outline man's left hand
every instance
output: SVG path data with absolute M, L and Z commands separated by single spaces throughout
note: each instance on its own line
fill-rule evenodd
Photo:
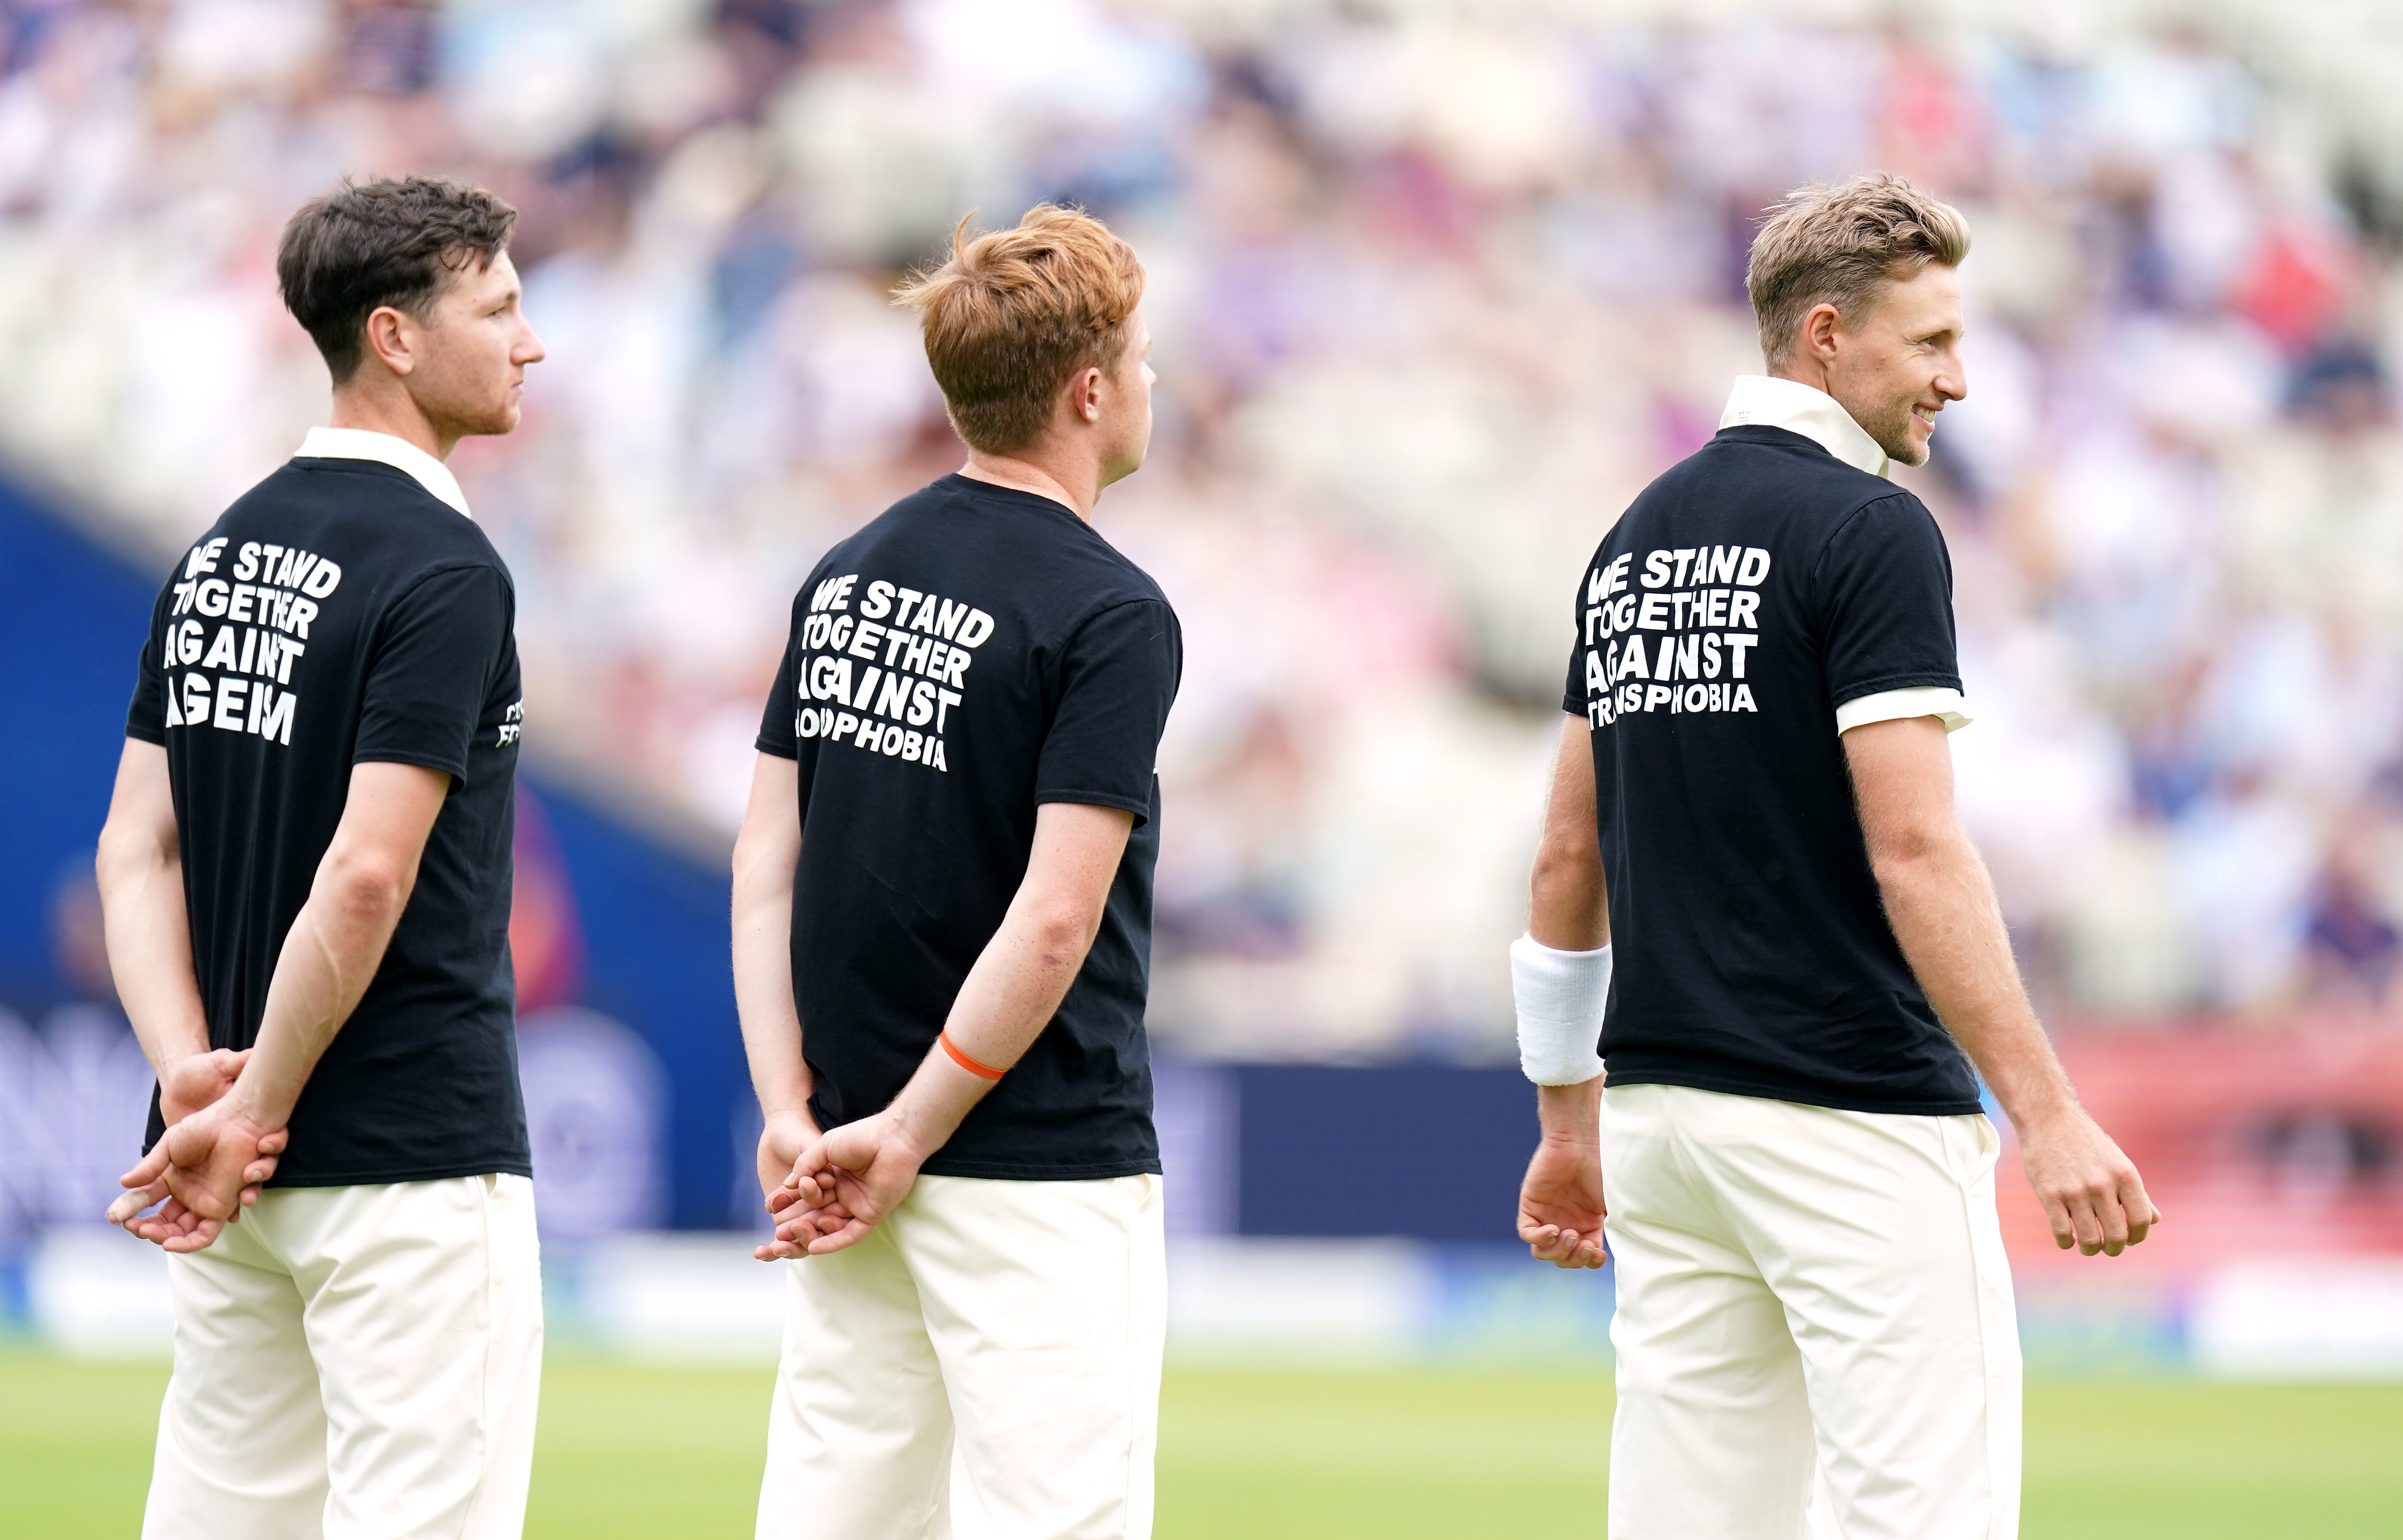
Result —
M 851 1216 L 831 1200 L 831 1192 L 800 1170 L 800 1157 L 819 1141 L 822 1132 L 805 1112 L 774 1116 L 766 1119 L 756 1157 L 767 1211 L 779 1218 L 780 1229 L 790 1225 L 798 1238 L 787 1240 L 781 1234 L 755 1249 L 756 1260 L 786 1260 L 806 1257 L 808 1242 L 840 1226 Z
M 174 1125 L 138 1165 L 119 1180 L 128 1190 L 107 1211 L 108 1220 L 174 1253 L 205 1249 L 243 1207 L 255 1204 L 288 1140 L 287 1130 L 262 1128 L 236 1108 L 234 1099 L 221 1098 Z

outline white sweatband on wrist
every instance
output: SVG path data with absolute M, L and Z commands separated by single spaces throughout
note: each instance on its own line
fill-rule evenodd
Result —
M 1579 1085 L 1603 1074 L 1604 1064 L 1598 1047 L 1612 970 L 1612 950 L 1609 944 L 1590 952 L 1553 950 L 1522 934 L 1509 948 L 1521 1066 L 1528 1079 L 1540 1086 Z

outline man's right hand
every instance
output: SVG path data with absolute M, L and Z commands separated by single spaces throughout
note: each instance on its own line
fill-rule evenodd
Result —
M 839 1127 L 818 1138 L 802 1153 L 785 1185 L 792 1196 L 770 1204 L 780 1213 L 777 1241 L 806 1249 L 808 1255 L 825 1255 L 856 1243 L 907 1198 L 929 1152 L 917 1146 L 897 1110 L 890 1107 L 881 1114 Z
M 222 1098 L 233 1086 L 251 1050 L 217 1049 L 188 1056 L 174 1062 L 160 1082 L 161 1117 L 169 1128 Z
M 263 1183 L 271 1175 L 289 1135 L 284 1128 L 265 1128 L 240 1109 L 232 1098 L 222 1098 L 172 1126 L 146 1158 L 120 1180 L 129 1190 L 110 1206 L 108 1219 L 174 1253 L 204 1250 L 243 1208 L 256 1202 Z
M 2060 1248 L 2076 1246 L 2083 1256 L 2118 1255 L 2127 1247 L 2141 1242 L 2162 1216 L 2146 1191 L 2135 1166 L 2083 1109 L 2072 1103 L 2044 1117 L 2017 1125 L 2024 1169 Z
M 1585 1142 L 1547 1137 L 1539 1145 L 1523 1181 L 1519 1208 L 1519 1236 L 1530 1245 L 1534 1257 L 1564 1269 L 1600 1269 L 1607 1260 L 1603 1230 L 1606 1211 L 1598 1147 Z

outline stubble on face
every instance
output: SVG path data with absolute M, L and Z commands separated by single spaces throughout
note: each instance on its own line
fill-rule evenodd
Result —
M 1919 397 L 1914 395 L 1890 403 L 1872 414 L 1872 420 L 1856 420 L 1893 462 L 1900 465 L 1916 467 L 1924 464 L 1930 456 L 1930 444 L 1919 438 L 1911 411 Z
M 521 367 L 512 359 L 520 329 L 513 312 L 496 318 L 494 312 L 518 286 L 518 277 L 505 252 L 481 268 L 471 264 L 452 277 L 429 310 L 425 326 L 436 346 L 416 393 L 422 409 L 446 431 L 457 437 L 507 435 L 519 423 Z
M 1955 351 L 1962 329 L 1958 281 L 1954 270 L 1929 265 L 1910 278 L 1887 284 L 1855 333 L 1861 347 L 1852 370 L 1851 389 L 1842 392 L 1847 410 L 1895 463 L 1909 466 L 1924 465 L 1930 456 L 1935 414 L 1965 392 Z

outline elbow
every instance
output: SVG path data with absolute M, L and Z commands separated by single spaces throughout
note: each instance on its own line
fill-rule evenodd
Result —
M 159 840 L 114 817 L 104 824 L 97 841 L 93 865 L 95 882 L 104 897 L 142 880 L 145 874 L 174 865 L 178 855 L 173 845 L 162 846 Z
M 762 865 L 759 853 L 755 842 L 738 835 L 732 853 L 730 863 L 730 878 L 733 890 L 739 895 L 755 883 Z
M 1034 950 L 1046 966 L 1070 972 L 1080 968 L 1097 935 L 1101 920 L 1101 910 L 1063 905 L 1047 907 L 1033 917 L 1030 940 Z
M 1560 906 L 1588 906 L 1598 899 L 1604 881 L 1598 844 L 1586 840 L 1547 839 L 1538 848 L 1530 877 L 1531 895 L 1539 911 Z
M 113 819 L 104 825 L 98 838 L 93 865 L 95 881 L 104 895 L 107 894 L 129 867 L 130 843 L 120 825 Z
M 730 859 L 731 884 L 737 895 L 765 888 L 791 884 L 799 852 L 798 841 L 770 838 L 746 825 L 737 836 Z
M 1956 827 L 1915 825 L 1882 831 L 1868 843 L 1871 870 L 1882 890 L 1911 886 L 1925 876 L 1952 866 L 1967 850 L 1965 839 Z
M 380 853 L 352 853 L 330 861 L 324 891 L 332 907 L 346 917 L 374 927 L 396 921 L 413 888 L 414 871 Z
M 751 892 L 781 869 L 786 881 L 793 877 L 793 860 L 799 853 L 784 853 L 784 860 L 762 840 L 737 837 L 733 863 L 733 885 L 738 894 Z

